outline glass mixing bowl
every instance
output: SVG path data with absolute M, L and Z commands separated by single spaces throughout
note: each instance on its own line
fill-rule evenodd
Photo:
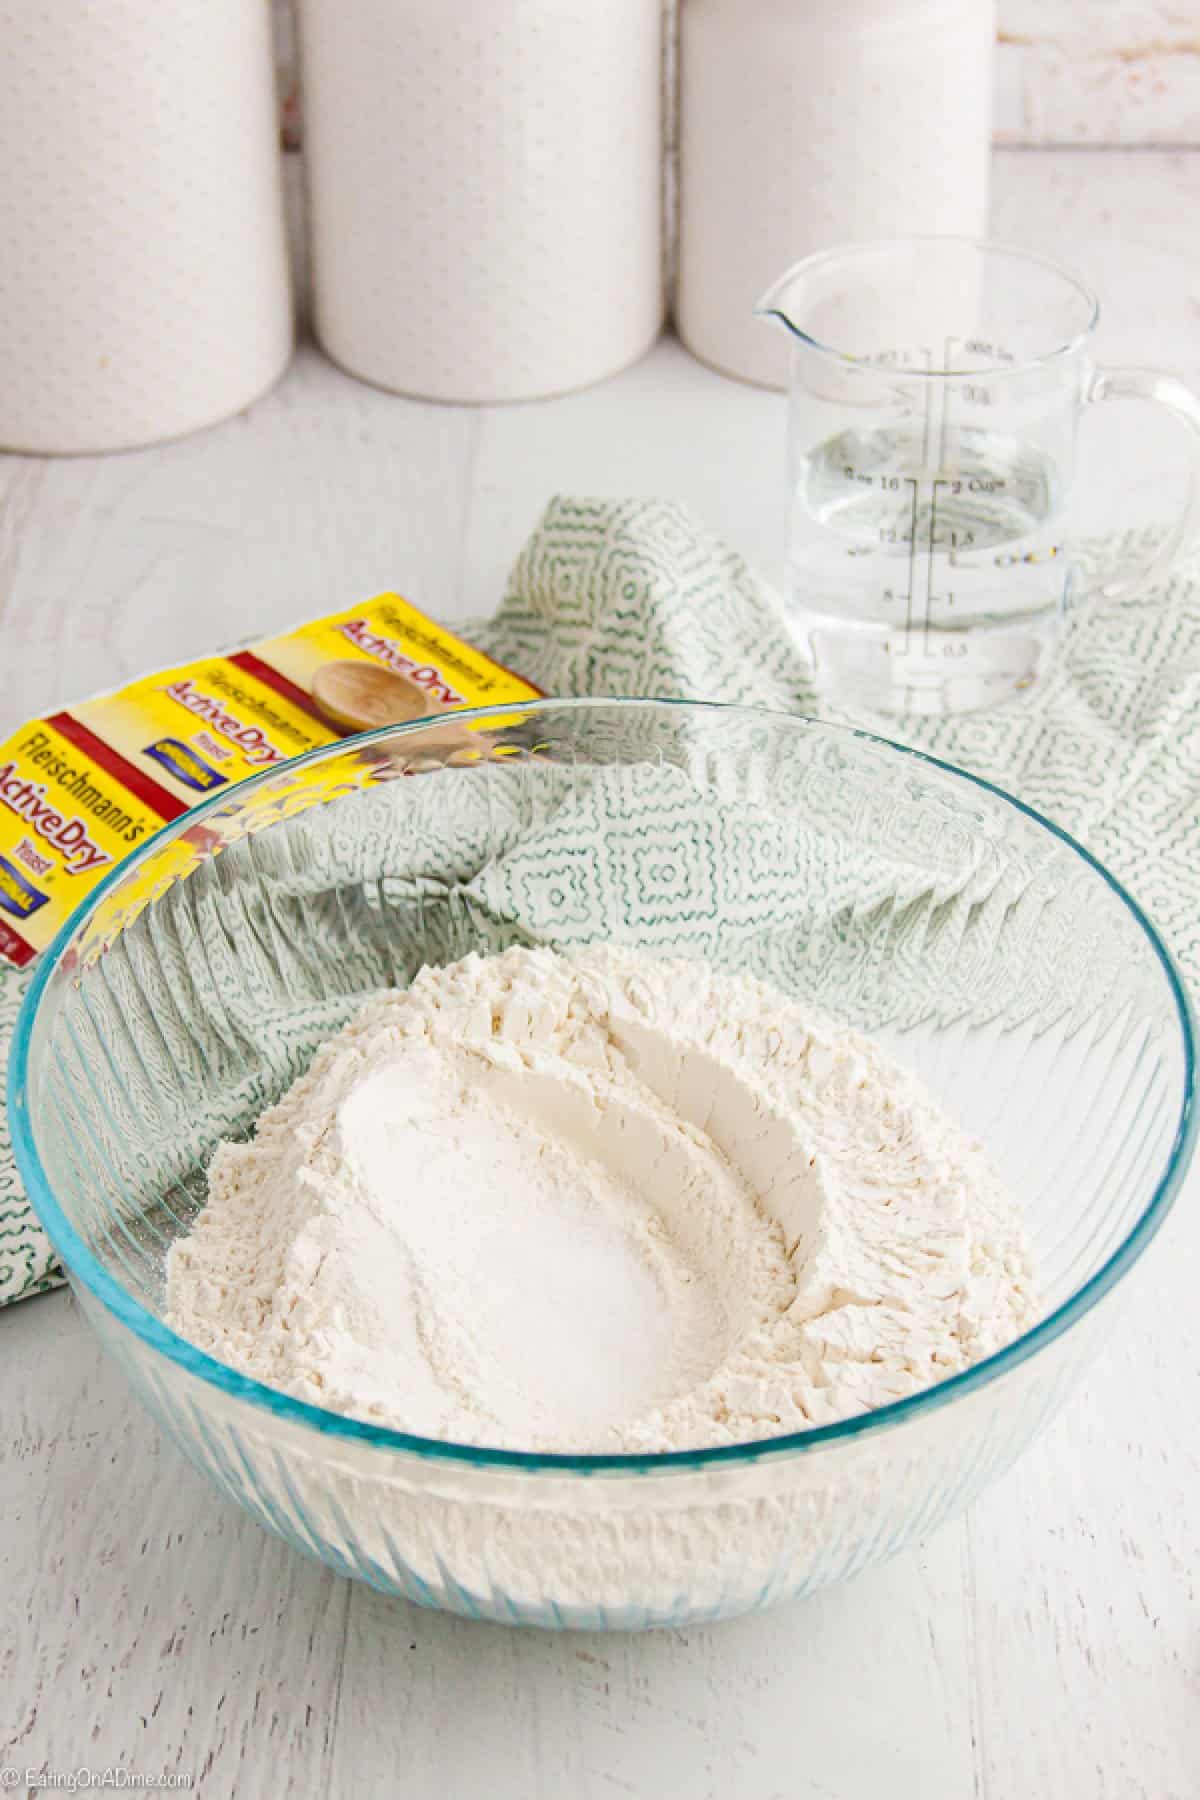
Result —
M 542 1625 L 630 1628 L 728 1616 L 835 1582 L 930 1530 L 1009 1464 L 1050 1416 L 1113 1323 L 1115 1293 L 1163 1220 L 1185 1169 L 1193 1138 L 1193 1032 L 1183 986 L 1158 938 L 1127 893 L 1061 831 L 982 782 L 884 741 L 801 718 L 706 705 L 591 700 L 461 714 L 452 732 L 417 724 L 334 745 L 210 799 L 113 872 L 42 960 L 19 1024 L 9 1087 L 14 1147 L 28 1191 L 97 1333 L 166 1432 L 222 1492 L 296 1547 L 384 1591 L 472 1616 Z M 245 1133 L 365 995 L 465 953 L 538 942 L 566 950 L 600 938 L 751 972 L 882 1038 L 984 1142 L 1026 1212 L 1045 1309 L 1035 1329 L 970 1370 L 873 1413 L 770 1441 L 665 1455 L 530 1455 L 424 1440 L 320 1410 L 245 1379 L 178 1338 L 163 1324 L 164 1254 L 204 1202 L 206 1161 L 219 1138 Z

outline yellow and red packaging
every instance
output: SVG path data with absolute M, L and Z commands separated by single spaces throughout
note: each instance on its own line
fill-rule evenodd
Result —
M 322 714 L 312 697 L 314 675 L 329 662 L 361 659 L 387 667 L 421 690 L 432 712 L 532 699 L 541 692 L 392 592 L 247 647 L 148 675 L 129 685 L 25 724 L 0 744 L 0 962 L 24 967 L 49 943 L 80 901 L 163 824 L 178 819 L 210 794 L 348 734 Z

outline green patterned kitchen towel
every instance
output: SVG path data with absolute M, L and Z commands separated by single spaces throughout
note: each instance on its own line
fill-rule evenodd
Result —
M 976 772 L 1014 792 L 1082 839 L 1142 900 L 1191 977 L 1200 972 L 1200 581 L 1179 576 L 1167 589 L 1124 603 L 1087 602 L 1073 609 L 1060 655 L 1047 678 L 1027 694 L 992 712 L 945 720 L 853 719 Z M 805 663 L 788 638 L 777 599 L 733 552 L 701 531 L 683 508 L 665 501 L 553 501 L 517 563 L 496 617 L 467 629 L 473 640 L 553 695 L 632 694 L 716 699 L 845 718 L 816 700 Z M 54 1258 L 19 1189 L 0 1116 L 0 1304 L 54 1284 Z M 0 975 L 0 1076 L 25 979 Z M 1137 546 L 1108 543 L 1092 545 L 1087 557 L 1099 568 Z
M 887 718 L 832 709 L 815 695 L 807 665 L 787 634 L 779 601 L 736 553 L 700 531 L 684 508 L 668 502 L 554 500 L 513 570 L 506 596 L 492 623 L 471 627 L 473 640 L 550 693 L 562 696 L 602 693 L 714 699 L 795 711 L 867 727 L 972 771 L 1022 798 L 1085 843 L 1138 896 L 1192 980 L 1200 975 L 1200 578 L 1189 572 L 1163 588 L 1123 602 L 1083 601 L 1070 611 L 1059 654 L 1045 679 L 1001 708 L 947 719 Z M 1147 543 L 1129 538 L 1093 541 L 1078 553 L 1085 570 L 1111 569 L 1148 548 Z

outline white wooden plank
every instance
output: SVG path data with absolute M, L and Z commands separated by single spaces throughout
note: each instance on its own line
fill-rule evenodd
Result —
M 999 142 L 1029 145 L 1196 145 L 1200 140 L 1200 29 L 1194 9 L 1166 0 L 999 0 L 997 137 Z
M 462 511 L 476 416 L 466 411 L 402 401 L 347 378 L 310 348 L 303 348 L 283 384 L 243 416 L 178 443 L 118 457 L 71 459 L 38 464 L 17 457 L 0 460 L 0 588 L 5 650 L 0 662 L 0 729 L 40 707 L 83 695 L 156 666 L 302 620 L 395 586 L 436 615 L 446 615 L 459 585 Z
M 351 1609 L 331 1791 L 338 1795 L 382 1793 L 393 1770 L 406 1800 L 607 1800 L 614 1795 L 702 1800 L 872 1800 L 883 1792 L 918 1800 L 964 1800 L 974 1785 L 960 1531 L 950 1527 L 926 1549 L 790 1608 L 708 1629 L 636 1635 L 553 1635 L 471 1624 L 388 1602 L 364 1589 Z
M 1200 1368 L 1200 1326 L 1194 1306 L 1194 1271 L 1200 1250 L 1200 1172 L 1194 1172 L 1175 1214 L 1136 1278 L 1133 1300 L 1080 1396 L 1005 1483 L 984 1497 L 969 1520 L 979 1735 L 985 1796 L 1079 1795 L 1100 1800 L 1193 1800 L 1200 1786 L 1200 1642 L 1196 1631 L 1200 1594 L 1200 1446 L 1195 1399 Z
M 14 1305 L 3 1321 L 3 1433 L 0 1450 L 3 1581 L 0 1585 L 0 1767 L 74 1769 L 83 1766 L 190 1775 L 204 1795 L 309 1797 L 324 1790 L 337 1717 L 338 1679 L 350 1588 L 347 1583 L 268 1538 L 246 1516 L 216 1497 L 144 1415 L 64 1293 Z

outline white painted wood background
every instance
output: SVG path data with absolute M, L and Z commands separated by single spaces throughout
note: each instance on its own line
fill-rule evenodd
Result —
M 1200 146 L 1200 0 L 998 0 L 995 127 L 998 141 L 1005 144 L 1114 146 L 1121 145 Z M 274 0 L 286 136 L 293 147 L 299 140 L 299 107 L 296 86 L 292 0 Z M 688 0 L 663 0 L 668 10 Z
M 354 1587 L 281 1547 L 204 1487 L 133 1403 L 62 1292 L 0 1312 L 0 1768 L 101 1766 L 192 1775 L 206 1800 L 398 1796 L 408 1800 L 1195 1800 L 1200 1790 L 1200 1312 L 1200 1180 L 1193 1178 L 1132 1299 L 1124 1328 L 1052 1432 L 969 1516 L 888 1565 L 801 1605 L 713 1629 L 633 1637 L 555 1636 L 468 1625 Z M 703 370 L 668 339 L 638 367 L 583 395 L 527 407 L 473 411 L 401 401 L 352 382 L 305 345 L 281 387 L 239 419 L 160 450 L 103 459 L 0 459 L 0 732 L 43 706 L 395 584 L 447 620 L 491 608 L 514 554 L 550 492 L 674 494 L 770 571 L 778 565 L 783 403 Z M 999 234 L 1051 250 L 1091 278 L 1109 310 L 1102 347 L 1110 358 L 1165 364 L 1200 379 L 1200 260 L 1196 248 L 1200 153 L 1000 153 L 996 226 Z M 1130 405 L 1090 419 L 1081 518 L 1092 527 L 1160 518 L 1179 489 L 1180 448 L 1169 427 Z
M 1195 0 L 998 0 L 998 31 L 996 131 L 999 142 L 1032 145 L 1200 145 L 1200 4 Z

